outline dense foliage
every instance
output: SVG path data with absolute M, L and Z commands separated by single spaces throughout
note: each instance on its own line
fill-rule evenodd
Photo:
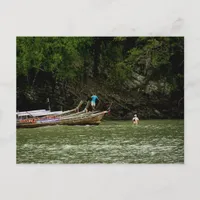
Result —
M 69 109 L 74 107 L 81 99 L 85 100 L 90 96 L 95 93 L 100 97 L 102 110 L 106 103 L 112 103 L 112 115 L 118 118 L 130 118 L 136 111 L 141 118 L 183 118 L 184 106 L 184 38 L 178 37 L 17 37 L 17 110 L 25 110 L 47 108 L 47 97 L 50 101 L 52 110 Z

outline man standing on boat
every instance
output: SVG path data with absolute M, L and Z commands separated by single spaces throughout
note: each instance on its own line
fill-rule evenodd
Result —
M 96 105 L 99 100 L 98 96 L 95 94 L 96 95 L 92 95 L 91 98 L 91 105 L 93 110 L 95 110 Z

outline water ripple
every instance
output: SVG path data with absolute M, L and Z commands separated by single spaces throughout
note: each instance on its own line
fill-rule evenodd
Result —
M 138 126 L 134 126 L 129 122 L 105 122 L 98 126 L 90 126 L 86 127 L 82 126 L 62 126 L 48 127 L 33 129 L 23 129 L 17 130 L 17 163 L 184 163 L 184 127 L 183 121 L 165 120 L 156 120 L 154 121 L 145 121 Z

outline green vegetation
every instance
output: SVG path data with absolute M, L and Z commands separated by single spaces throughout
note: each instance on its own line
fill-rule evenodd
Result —
M 184 38 L 180 37 L 17 37 L 17 110 L 23 110 L 47 108 L 47 98 L 50 99 L 52 110 L 69 109 L 77 105 L 81 99 L 86 100 L 88 95 L 95 93 L 100 97 L 102 110 L 106 103 L 113 102 L 111 115 L 117 118 L 130 118 L 136 112 L 143 118 L 183 118 L 184 110 Z

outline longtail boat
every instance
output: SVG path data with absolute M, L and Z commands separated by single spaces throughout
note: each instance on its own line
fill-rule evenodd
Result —
M 34 119 L 33 121 L 23 122 L 18 122 L 17 124 L 17 128 L 33 128 L 45 126 L 62 125 L 96 125 L 100 124 L 102 119 L 107 112 L 108 114 L 108 111 L 104 111 L 100 112 L 94 111 L 96 112 L 90 112 L 84 113 L 86 112 L 80 112 L 76 114 L 67 116 L 54 116 L 53 118 L 49 118 L 45 119 L 46 118 Z
M 40 119 L 44 118 L 52 116 L 52 117 L 55 116 L 64 116 L 69 115 L 69 114 L 78 112 L 80 108 L 83 103 L 83 101 L 80 101 L 80 102 L 76 108 L 69 110 L 62 112 L 64 111 L 56 111 L 52 112 L 48 110 L 43 109 L 41 110 L 35 110 L 19 112 L 16 113 L 17 117 L 17 121 L 20 122 L 27 122 L 33 119 L 42 118 Z

